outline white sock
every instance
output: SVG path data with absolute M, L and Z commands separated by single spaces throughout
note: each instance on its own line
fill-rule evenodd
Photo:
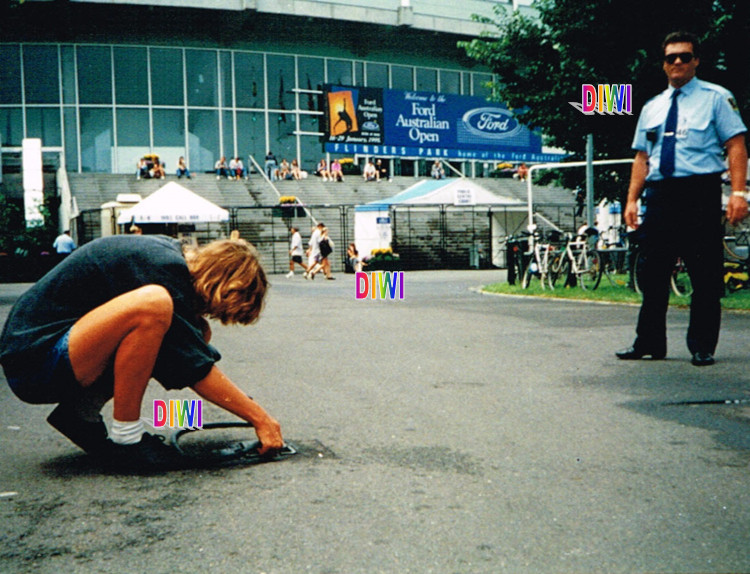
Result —
M 135 421 L 124 421 L 113 420 L 112 427 L 110 433 L 110 438 L 114 443 L 124 445 L 131 445 L 140 442 L 145 429 L 142 421 L 139 419 Z

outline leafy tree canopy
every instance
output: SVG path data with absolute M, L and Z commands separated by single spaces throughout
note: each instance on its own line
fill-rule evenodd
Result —
M 746 124 L 750 121 L 750 52 L 745 47 L 750 36 L 750 2 L 741 0 L 537 0 L 538 19 L 516 12 L 509 13 L 499 4 L 495 9 L 495 19 L 476 17 L 495 29 L 477 39 L 459 44 L 471 58 L 488 67 L 496 75 L 492 87 L 493 99 L 505 102 L 527 126 L 540 129 L 545 135 L 545 144 L 571 151 L 576 159 L 584 159 L 586 133 L 594 134 L 595 159 L 633 157 L 631 145 L 638 116 L 644 103 L 668 85 L 662 67 L 661 42 L 668 33 L 677 30 L 691 31 L 701 39 L 701 59 L 697 73 L 699 78 L 723 85 L 734 93 Z M 581 101 L 582 84 L 632 84 L 632 115 L 584 115 L 568 103 Z M 627 176 L 621 168 L 619 175 L 610 173 L 597 180 L 597 194 L 613 197 L 621 195 Z

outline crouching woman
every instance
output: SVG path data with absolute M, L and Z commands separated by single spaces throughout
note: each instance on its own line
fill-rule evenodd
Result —
M 220 240 L 184 253 L 178 241 L 162 236 L 116 236 L 94 240 L 78 249 L 22 295 L 12 309 L 0 337 L 0 359 L 10 386 L 19 399 L 31 403 L 58 403 L 47 421 L 86 451 L 126 467 L 145 468 L 173 467 L 177 460 L 177 451 L 146 431 L 140 418 L 143 396 L 151 377 L 168 389 L 192 388 L 198 395 L 251 423 L 262 445 L 261 455 L 284 446 L 279 423 L 235 384 L 215 365 L 221 355 L 211 344 L 207 317 L 220 320 L 224 324 L 250 324 L 258 320 L 268 283 L 254 247 L 243 240 Z M 109 434 L 99 413 L 108 400 L 113 399 L 113 422 Z

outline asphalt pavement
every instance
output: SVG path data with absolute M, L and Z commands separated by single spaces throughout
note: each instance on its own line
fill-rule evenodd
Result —
M 404 300 L 356 299 L 354 276 L 338 274 L 336 282 L 274 276 L 265 311 L 255 327 L 214 327 L 214 342 L 224 356 L 218 366 L 281 421 L 284 436 L 300 453 L 281 462 L 207 470 L 185 470 L 153 475 L 121 474 L 103 470 L 44 421 L 52 406 L 22 404 L 0 380 L 0 573 L 230 572 L 278 574 L 572 572 L 750 572 L 750 353 L 750 313 L 725 313 L 716 365 L 694 368 L 684 342 L 688 311 L 669 310 L 669 357 L 663 361 L 618 362 L 612 352 L 631 343 L 638 307 L 484 295 L 475 288 L 503 278 L 500 271 L 406 272 Z M 152 381 L 142 411 L 148 418 L 155 399 L 196 398 L 190 391 L 168 392 Z M 0 322 L 16 298 L 28 285 L 0 285 Z M 215 406 L 203 409 L 203 423 L 235 420 Z

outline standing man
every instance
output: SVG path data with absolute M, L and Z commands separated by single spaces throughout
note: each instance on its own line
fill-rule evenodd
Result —
M 67 255 L 71 253 L 77 248 L 75 242 L 70 235 L 70 230 L 66 230 L 61 234 L 54 240 L 53 247 L 59 255 Z
M 642 264 L 643 299 L 633 345 L 615 353 L 620 360 L 636 360 L 647 356 L 662 360 L 667 354 L 666 327 L 670 275 L 679 256 L 685 261 L 693 286 L 687 342 L 694 366 L 712 366 L 720 328 L 723 265 L 721 211 L 722 194 L 720 174 L 725 170 L 722 152 L 726 149 L 732 188 L 726 211 L 727 220 L 734 225 L 747 215 L 748 207 L 745 192 L 748 159 L 744 135 L 747 130 L 739 114 L 737 105 L 731 93 L 723 87 L 700 80 L 695 77 L 699 61 L 699 41 L 694 35 L 684 32 L 675 32 L 668 35 L 662 44 L 664 61 L 663 67 L 669 82 L 667 89 L 647 102 L 641 113 L 632 147 L 636 152 L 624 215 L 627 225 L 638 228 L 638 200 L 643 192 L 647 208 L 639 233 L 644 257 Z
M 302 257 L 304 253 L 301 235 L 297 227 L 291 227 L 290 229 L 291 237 L 289 254 L 290 252 L 289 272 L 286 276 L 290 278 L 294 276 L 294 268 L 295 264 L 300 265 L 305 271 L 307 274 L 308 268 L 303 262 Z

